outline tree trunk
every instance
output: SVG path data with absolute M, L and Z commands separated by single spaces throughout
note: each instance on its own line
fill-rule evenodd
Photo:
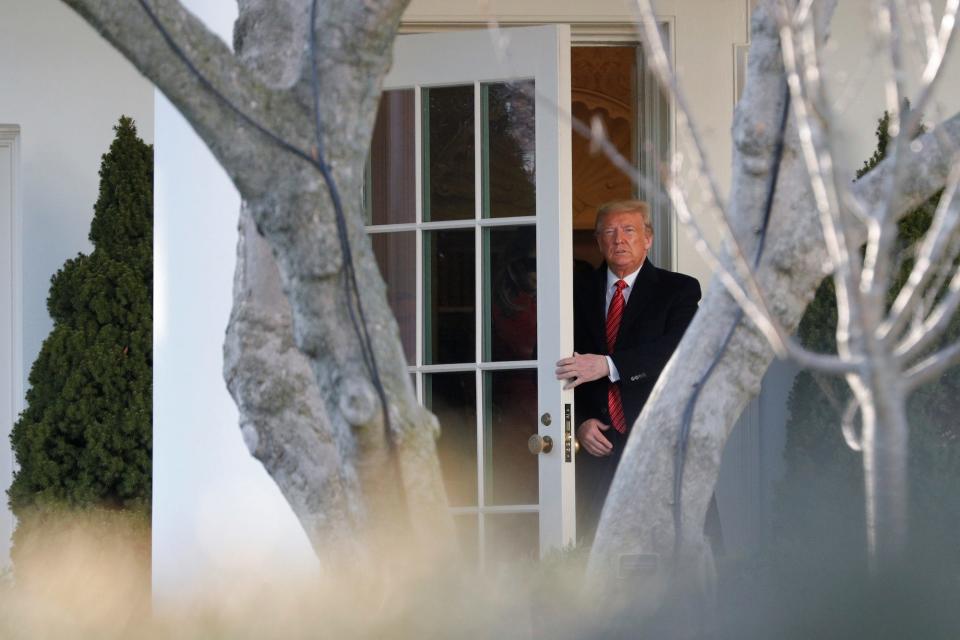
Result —
M 702 534 L 706 510 L 716 484 L 723 448 L 735 423 L 748 402 L 758 393 L 762 377 L 774 357 L 768 342 L 746 317 L 738 322 L 727 349 L 720 353 L 728 330 L 737 322 L 737 305 L 716 280 L 706 294 L 698 312 L 634 426 L 605 505 L 589 561 L 588 584 L 601 593 L 619 579 L 639 580 L 650 588 L 637 592 L 647 605 L 655 606 L 676 574 L 700 582 L 705 588 L 713 582 L 713 558 Z M 824 275 L 828 259 L 799 146 L 795 122 L 788 122 L 785 148 L 764 251 L 756 276 L 776 318 L 792 334 Z M 756 246 L 766 178 L 770 169 L 774 136 L 779 127 L 783 77 L 776 22 L 763 6 L 754 13 L 746 90 L 737 108 L 732 133 L 735 145 L 729 210 L 735 232 L 748 250 Z M 950 169 L 953 146 L 960 142 L 960 115 L 956 115 L 920 139 L 903 159 L 906 177 L 892 207 L 902 215 L 943 187 Z M 693 415 L 682 481 L 681 530 L 676 550 L 673 516 L 674 459 L 685 408 L 715 356 L 718 364 L 699 396 Z M 878 201 L 891 163 L 883 162 L 852 187 L 868 208 Z M 851 221 L 852 244 L 859 245 L 866 238 L 863 226 Z M 891 487 L 878 484 L 877 491 L 887 491 Z M 893 455 L 886 448 L 876 455 Z
M 866 535 L 871 574 L 877 574 L 895 569 L 902 558 L 907 539 L 908 519 L 908 427 L 905 398 L 899 373 L 895 363 L 880 361 L 880 365 L 869 381 L 873 399 L 872 407 L 861 404 L 862 420 L 861 433 L 866 505 Z
M 240 409 L 242 433 L 252 453 L 261 459 L 298 516 L 321 559 L 344 567 L 359 559 L 378 572 L 391 561 L 415 561 L 425 555 L 450 557 L 455 541 L 435 448 L 438 430 L 435 418 L 418 405 L 411 386 L 398 332 L 364 226 L 360 197 L 366 156 L 380 93 L 405 0 L 327 0 L 319 4 L 316 25 L 310 25 L 310 0 L 242 0 L 235 34 L 236 56 L 175 0 L 145 0 L 151 17 L 141 3 L 122 0 L 65 0 L 160 88 L 189 121 L 226 170 L 244 199 L 234 310 L 225 351 L 225 375 Z M 316 30 L 320 133 L 327 162 L 343 200 L 346 232 L 352 250 L 358 290 L 389 410 L 389 434 L 351 316 L 344 275 L 344 259 L 330 193 L 311 157 L 316 154 L 318 124 L 314 113 L 312 60 L 307 45 L 312 28 Z M 173 48 L 155 22 L 161 24 L 181 52 Z M 204 80 L 184 62 L 185 56 Z
M 299 351 L 238 350 L 230 359 L 228 378 L 262 379 L 256 373 L 238 365 L 253 354 L 273 371 L 312 371 L 312 380 L 300 375 L 299 393 L 285 393 L 287 411 L 263 411 L 258 395 L 234 393 L 246 432 L 253 428 L 265 445 L 253 453 L 262 459 L 300 519 L 321 559 L 334 559 L 346 569 L 358 558 L 382 565 L 389 559 L 408 561 L 432 553 L 452 554 L 453 536 L 434 444 L 439 431 L 435 418 L 417 404 L 400 344 L 398 327 L 386 302 L 385 289 L 363 227 L 363 213 L 359 197 L 379 92 L 374 90 L 386 68 L 394 24 L 363 24 L 358 27 L 391 33 L 388 42 L 338 39 L 347 8 L 329 2 L 319 10 L 326 48 L 320 55 L 321 117 L 328 159 L 344 203 L 362 308 L 389 406 L 391 433 L 386 432 L 380 405 L 350 315 L 350 305 L 332 204 L 316 170 L 247 202 L 252 222 L 241 227 L 240 253 L 246 242 L 258 259 L 238 261 L 233 333 L 251 332 L 253 341 L 264 329 L 243 320 L 262 298 L 277 311 L 284 290 L 294 305 L 285 307 L 269 330 L 283 337 L 283 345 L 295 343 Z M 269 69 L 280 59 L 286 82 L 298 76 L 300 92 L 310 80 L 309 61 L 300 69 L 290 60 L 303 60 L 308 34 L 309 2 L 288 2 L 291 24 L 264 22 L 263 17 L 277 18 L 275 8 L 250 1 L 242 4 L 236 41 L 243 43 L 237 54 L 252 70 Z M 323 441 L 335 450 L 322 459 L 294 442 L 304 438 Z M 285 28 L 303 48 L 277 52 Z M 280 459 L 302 478 L 273 472 L 271 459 Z M 276 264 L 256 229 L 273 239 Z M 274 374 L 274 384 L 282 384 L 282 377 Z M 296 416 L 311 415 L 309 422 Z

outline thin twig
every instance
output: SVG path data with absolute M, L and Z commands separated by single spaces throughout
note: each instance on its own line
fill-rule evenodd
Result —
M 927 382 L 937 378 L 952 367 L 960 363 L 960 342 L 956 342 L 920 362 L 905 372 L 905 388 L 908 392 Z
M 738 236 L 731 226 L 729 214 L 724 204 L 706 156 L 701 137 L 696 128 L 684 94 L 672 69 L 657 26 L 656 18 L 649 0 L 636 0 L 634 5 L 637 10 L 640 35 L 650 66 L 662 87 L 672 95 L 676 103 L 678 124 L 684 129 L 693 144 L 698 175 L 707 182 L 708 203 L 716 213 L 722 238 L 726 241 L 733 264 L 733 270 L 743 281 L 749 296 L 742 296 L 738 293 L 735 297 L 753 302 L 744 311 L 757 314 L 751 318 L 760 329 L 778 354 L 784 354 L 791 350 L 788 345 L 789 337 L 773 313 L 749 263 Z M 683 190 L 676 188 L 667 188 L 679 216 L 686 203 L 675 199 L 684 197 Z M 736 281 L 731 278 L 722 278 L 726 286 Z M 696 243 L 697 248 L 709 246 L 704 240 Z
M 860 403 L 856 396 L 850 399 L 842 417 L 841 432 L 848 447 L 855 452 L 861 452 L 863 448 L 863 444 L 861 435 L 856 433 L 853 422 L 860 408 Z
M 895 350 L 894 354 L 900 362 L 907 363 L 918 356 L 936 340 L 940 337 L 947 328 L 960 303 L 960 268 L 953 273 L 946 295 L 942 298 L 922 324 L 919 330 L 911 332 Z
M 838 354 L 842 358 L 850 358 L 856 349 L 851 349 L 851 343 L 859 341 L 859 301 L 852 301 L 851 297 L 858 293 L 857 272 L 850 263 L 859 259 L 858 254 L 849 248 L 849 235 L 845 230 L 835 198 L 831 198 L 831 190 L 827 185 L 836 183 L 825 174 L 833 166 L 828 157 L 824 158 L 830 164 L 826 167 L 822 166 L 820 152 L 823 147 L 819 123 L 813 116 L 814 106 L 807 93 L 809 88 L 801 79 L 800 64 L 794 44 L 794 28 L 789 22 L 789 11 L 784 0 L 780 0 L 781 48 L 786 72 L 794 103 L 800 143 L 824 237 L 826 247 L 832 263 L 838 314 L 837 339 Z M 807 77 L 817 78 L 819 74 L 805 73 Z
M 960 182 L 960 162 L 956 162 L 953 167 L 945 190 L 940 200 L 930 227 L 924 237 L 913 267 L 906 283 L 898 294 L 886 318 L 877 329 L 878 340 L 885 341 L 896 337 L 904 328 L 913 311 L 922 300 L 922 293 L 934 272 L 936 266 L 940 265 L 960 226 L 960 199 L 956 198 L 957 187 Z

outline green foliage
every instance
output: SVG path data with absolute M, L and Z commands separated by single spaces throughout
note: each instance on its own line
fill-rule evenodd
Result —
M 91 254 L 73 257 L 53 276 L 47 305 L 54 325 L 30 371 L 27 406 L 12 430 L 11 439 L 19 469 L 8 492 L 11 508 L 21 517 L 33 507 L 68 506 L 149 509 L 151 491 L 152 407 L 152 211 L 153 149 L 138 138 L 133 120 L 121 117 L 110 150 L 102 157 L 100 190 L 89 237 L 95 248 Z
M 886 157 L 887 147 L 890 139 L 888 134 L 890 122 L 890 113 L 885 111 L 879 121 L 875 132 L 877 139 L 877 148 L 872 155 L 856 173 L 856 178 L 859 179 L 871 170 Z
M 844 380 L 803 371 L 796 379 L 788 400 L 789 416 L 785 454 L 786 474 L 778 492 L 777 521 L 779 539 L 795 546 L 799 554 L 807 556 L 814 545 L 822 552 L 825 544 L 841 555 L 865 545 L 862 457 L 845 446 L 840 431 L 840 415 L 851 394 Z M 937 381 L 917 390 L 909 400 L 910 440 L 910 510 L 912 545 L 919 554 L 949 552 L 935 561 L 940 567 L 952 561 L 954 569 L 960 568 L 960 554 L 955 543 L 945 543 L 960 524 L 960 502 L 948 492 L 960 482 L 960 427 L 955 417 L 960 411 L 960 370 L 954 368 Z M 836 353 L 837 307 L 832 279 L 823 281 L 800 323 L 797 335 L 804 346 L 823 353 Z M 898 267 L 886 299 L 890 306 L 913 268 L 915 250 L 929 227 L 940 195 L 936 194 L 898 222 Z M 857 175 L 862 177 L 884 158 L 887 150 L 889 117 L 886 113 L 877 127 L 878 148 Z M 954 319 L 940 345 L 960 339 L 960 316 Z

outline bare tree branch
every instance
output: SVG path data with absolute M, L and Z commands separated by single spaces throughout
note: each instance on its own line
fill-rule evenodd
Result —
M 856 434 L 853 422 L 860 409 L 860 401 L 855 397 L 850 399 L 843 414 L 841 428 L 842 434 L 847 445 L 851 450 L 858 452 L 862 452 L 862 440 L 860 436 Z
M 912 390 L 925 383 L 937 378 L 950 368 L 960 363 L 960 342 L 957 342 L 923 360 L 905 372 L 907 390 Z
M 203 86 L 201 82 L 183 63 L 138 3 L 127 0 L 64 0 L 122 53 L 167 96 L 200 134 L 243 195 L 262 192 L 268 185 L 264 180 L 262 168 L 263 163 L 291 162 L 288 154 L 275 145 L 264 145 L 269 157 L 250 157 L 249 145 L 263 140 L 260 134 Z M 276 135 L 304 149 L 310 148 L 300 135 L 308 121 L 305 112 L 289 97 L 262 84 L 242 65 L 224 43 L 176 0 L 149 0 L 157 18 L 207 80 L 228 100 L 257 122 L 274 122 Z
M 915 139 L 904 154 L 905 176 L 898 191 L 892 197 L 892 207 L 899 217 L 914 209 L 944 187 L 952 170 L 957 151 L 960 150 L 960 112 L 947 119 L 925 134 Z M 869 210 L 875 208 L 886 195 L 882 187 L 892 171 L 892 159 L 887 158 L 852 185 L 852 193 Z M 863 227 L 853 226 L 850 231 L 853 241 L 858 244 L 864 242 L 866 234 Z
M 908 362 L 913 358 L 917 357 L 943 334 L 960 304 L 960 270 L 956 270 L 952 278 L 945 296 L 933 309 L 929 316 L 924 320 L 918 331 L 912 332 L 896 349 L 894 353 L 902 362 Z
M 912 137 L 919 127 L 922 114 L 932 95 L 934 87 L 942 74 L 943 64 L 955 40 L 958 14 L 960 10 L 960 0 L 947 0 L 944 10 L 936 40 L 936 45 L 927 59 L 927 64 L 922 73 L 920 93 L 912 105 L 910 118 L 907 123 L 908 136 Z M 930 20 L 932 24 L 932 12 L 928 5 L 924 9 L 924 14 L 930 13 Z
M 726 339 L 726 328 L 736 317 L 737 304 L 722 287 L 711 287 L 706 293 L 699 312 L 636 422 L 605 506 L 590 561 L 590 575 L 597 579 L 609 573 L 624 554 L 653 554 L 665 559 L 673 556 L 672 479 L 670 465 L 685 406 L 706 367 L 715 367 L 715 374 L 701 391 L 693 418 L 683 485 L 683 561 L 688 572 L 709 573 L 700 528 L 719 469 L 720 451 L 738 414 L 759 389 L 761 377 L 773 356 L 766 338 L 745 319 L 737 328 L 717 363 L 712 356 Z M 799 135 L 792 130 L 771 218 L 773 243 L 765 252 L 756 274 L 780 322 L 788 329 L 796 327 L 804 309 L 828 269 L 839 266 L 827 258 L 823 242 L 823 226 L 815 202 Z M 775 128 L 777 90 L 768 77 L 783 68 L 777 35 L 780 30 L 769 12 L 778 0 L 762 1 L 754 14 L 747 87 L 734 126 L 734 140 L 739 150 L 741 138 L 757 145 L 755 153 L 734 156 L 734 180 L 729 193 L 759 200 L 749 187 L 759 181 L 750 178 L 769 166 L 772 144 L 756 132 Z M 885 190 L 895 166 L 889 157 L 849 188 L 849 198 L 865 212 L 876 212 L 889 203 L 897 219 L 944 187 L 960 137 L 960 113 L 907 145 L 900 159 L 903 179 L 893 195 Z M 875 440 L 875 406 L 863 409 L 864 420 L 865 464 L 875 471 L 889 464 L 897 485 L 904 469 L 890 453 L 897 448 L 898 438 Z M 844 231 L 836 235 L 835 255 L 846 249 L 856 261 L 867 230 L 853 215 L 843 217 Z M 729 210 L 739 229 L 750 230 L 750 207 L 733 199 Z M 895 397 L 880 409 L 892 415 L 902 409 Z M 815 101 L 806 101 L 811 119 L 821 117 Z M 757 120 L 742 122 L 739 112 L 750 108 Z M 837 183 L 824 182 L 822 196 Z M 868 483 L 868 491 L 876 495 L 878 484 Z M 820 149 L 814 148 L 813 159 L 818 161 Z M 851 268 L 850 284 L 858 284 Z M 824 217 L 834 214 L 824 206 Z
M 927 59 L 940 55 L 940 48 L 934 21 L 932 6 L 929 0 L 918 0 L 910 5 L 911 15 L 915 24 L 919 27 L 920 41 L 923 45 L 922 56 Z
M 828 254 L 833 268 L 838 312 L 837 347 L 842 357 L 851 356 L 851 341 L 856 341 L 862 333 L 862 320 L 859 314 L 860 306 L 851 303 L 859 288 L 859 255 L 854 244 L 836 192 L 838 185 L 837 173 L 832 158 L 829 132 L 823 129 L 830 124 L 830 104 L 821 88 L 819 71 L 816 62 L 816 36 L 813 32 L 813 18 L 798 10 L 798 18 L 803 19 L 801 37 L 805 43 L 799 50 L 795 44 L 795 32 L 785 0 L 780 1 L 780 38 L 784 66 L 792 95 L 800 144 Z
M 940 266 L 960 227 L 960 199 L 956 198 L 957 187 L 960 182 L 960 161 L 955 166 L 943 195 L 939 203 L 930 227 L 924 238 L 907 281 L 898 294 L 885 320 L 878 328 L 878 338 L 882 341 L 898 336 L 923 298 L 922 294 L 938 266 Z
M 740 236 L 733 227 L 728 209 L 724 204 L 708 161 L 701 138 L 692 120 L 692 116 L 675 74 L 671 68 L 650 0 L 635 0 L 642 45 L 650 61 L 650 65 L 662 87 L 673 95 L 677 104 L 678 118 L 694 147 L 696 164 L 700 176 L 708 182 L 709 203 L 715 211 L 732 269 L 725 266 L 717 270 L 719 279 L 769 341 L 777 353 L 782 356 L 790 355 L 799 359 L 816 360 L 818 355 L 806 353 L 789 339 L 789 334 L 780 325 L 754 275 L 754 270 L 747 260 Z M 666 179 L 669 194 L 679 217 L 687 229 L 692 232 L 695 246 L 705 259 L 717 267 L 726 261 L 716 257 L 688 208 L 684 191 L 669 175 Z M 742 288 L 737 278 L 742 278 L 744 284 Z

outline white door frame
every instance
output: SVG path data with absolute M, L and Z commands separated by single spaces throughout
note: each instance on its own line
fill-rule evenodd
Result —
M 0 488 L 4 496 L 12 480 L 15 462 L 9 438 L 13 425 L 22 409 L 23 395 L 22 320 L 22 221 L 20 209 L 20 128 L 15 125 L 0 125 L 0 315 L 0 402 Z M 4 498 L 0 514 L 0 567 L 9 566 L 10 539 L 13 532 L 14 520 Z

